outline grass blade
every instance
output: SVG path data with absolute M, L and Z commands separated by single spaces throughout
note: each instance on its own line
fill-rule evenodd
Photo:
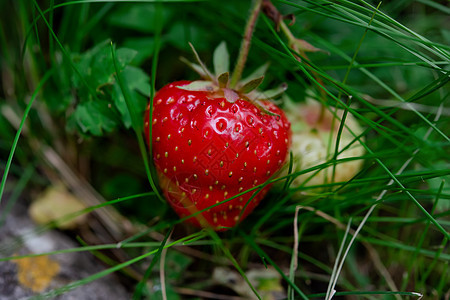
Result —
M 49 79 L 52 74 L 52 69 L 43 76 L 28 103 L 16 134 L 6 163 L 5 168 L 0 185 L 0 203 L 1 203 L 3 195 L 5 188 L 7 177 L 8 176 L 12 161 L 22 130 L 31 108 L 37 96 L 45 82 Z

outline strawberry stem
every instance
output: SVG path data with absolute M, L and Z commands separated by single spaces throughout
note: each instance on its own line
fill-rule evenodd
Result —
M 252 35 L 261 9 L 262 0 L 254 0 L 250 16 L 247 22 L 244 35 L 242 42 L 237 62 L 231 78 L 230 87 L 234 88 L 241 78 L 242 74 L 248 55 L 250 47 Z

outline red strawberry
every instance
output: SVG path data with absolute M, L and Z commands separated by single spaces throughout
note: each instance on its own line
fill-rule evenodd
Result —
M 291 140 L 290 125 L 282 110 L 267 100 L 255 102 L 235 91 L 223 88 L 205 91 L 192 91 L 187 87 L 193 83 L 186 81 L 180 81 L 166 85 L 155 95 L 152 122 L 152 135 L 153 157 L 159 178 L 161 188 L 167 200 L 180 217 L 184 217 L 243 192 L 270 179 L 284 165 Z M 247 204 L 253 193 L 249 192 L 189 219 L 189 222 L 199 226 L 209 226 L 216 230 L 226 230 L 245 218 L 259 203 L 269 190 L 269 185 L 263 189 Z M 148 142 L 149 130 L 149 110 L 147 110 L 145 124 L 145 132 Z M 230 92 L 234 94 L 231 101 L 223 95 Z

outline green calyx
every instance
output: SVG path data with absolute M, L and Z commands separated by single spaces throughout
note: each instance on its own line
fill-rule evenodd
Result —
M 198 63 L 193 63 L 182 57 L 181 60 L 184 62 L 201 76 L 203 80 L 196 80 L 187 85 L 179 86 L 180 89 L 191 91 L 202 91 L 209 92 L 214 96 L 226 98 L 227 101 L 233 103 L 240 98 L 247 99 L 263 106 L 259 101 L 272 99 L 282 94 L 286 90 L 287 85 L 283 84 L 273 90 L 263 91 L 256 90 L 264 80 L 264 74 L 268 67 L 267 63 L 263 65 L 256 70 L 248 77 L 238 82 L 235 86 L 231 86 L 230 81 L 229 62 L 230 58 L 226 44 L 223 40 L 217 47 L 213 54 L 213 59 L 214 73 L 208 70 L 191 43 L 189 43 Z

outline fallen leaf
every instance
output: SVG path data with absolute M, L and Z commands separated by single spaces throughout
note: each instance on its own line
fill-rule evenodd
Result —
M 43 193 L 39 195 L 37 199 L 33 202 L 29 208 L 29 213 L 32 219 L 38 224 L 48 224 L 49 222 L 56 221 L 56 227 L 62 229 L 73 229 L 85 222 L 86 216 L 85 214 L 74 217 L 70 216 L 70 215 L 87 207 L 64 187 L 61 185 L 49 186 Z

